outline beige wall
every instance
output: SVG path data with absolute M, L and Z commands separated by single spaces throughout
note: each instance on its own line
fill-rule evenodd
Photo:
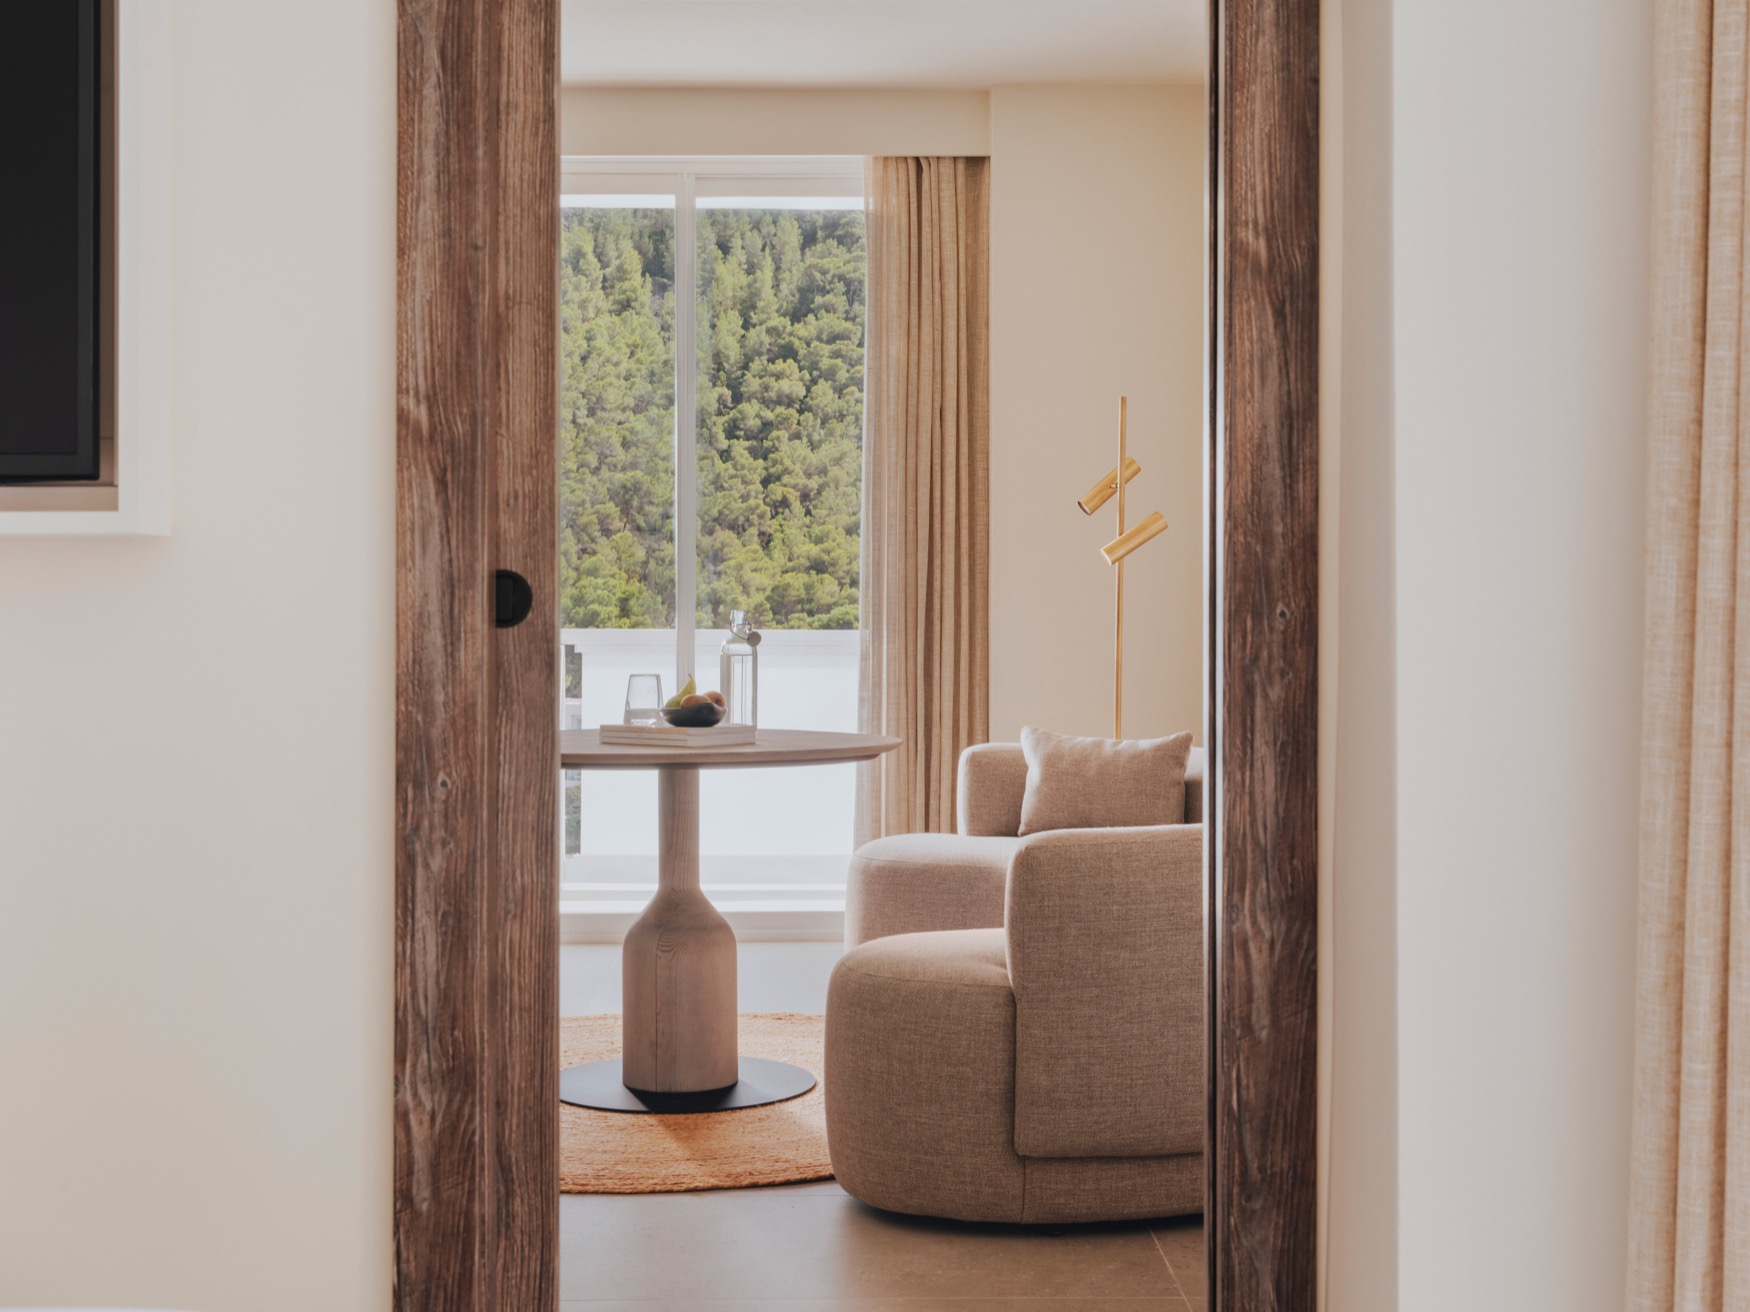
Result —
M 638 89 L 569 87 L 562 93 L 561 149 L 569 155 L 848 155 L 901 154 L 982 155 L 989 149 L 988 94 L 981 90 L 864 90 Z
M 1651 6 L 1648 0 L 1447 6 L 1346 0 L 1345 31 L 1341 696 L 1335 882 L 1336 979 L 1330 1307 L 1345 1312 L 1459 1312 L 1481 1303 L 1504 1312 L 1604 1312 L 1623 1307 L 1637 795 Z M 1396 1011 L 1365 995 L 1396 977 Z M 1377 1278 L 1396 1234 L 1395 1291 Z M 1386 1099 L 1395 1067 L 1396 1125 Z
M 1597 1312 L 1622 1305 L 1631 1055 L 1639 737 L 1651 39 L 1650 0 L 1487 0 L 1463 6 L 1400 5 L 1395 20 L 1394 129 L 1398 700 L 1401 1301 L 1406 1310 L 1456 1312 L 1464 1301 L 1451 1276 L 1454 1254 L 1487 1254 L 1492 1304 L 1502 1312 Z
M 1327 1312 L 1394 1312 L 1398 1307 L 1398 1098 L 1396 533 L 1393 475 L 1393 366 L 1390 0 L 1349 0 L 1325 10 L 1324 309 L 1329 327 L 1324 335 L 1321 605 L 1322 893 L 1323 920 L 1321 1067 L 1328 1094 L 1320 1199 L 1328 1205 L 1322 1303 Z
M 0 1212 L 0 1304 L 126 1305 L 238 1312 L 381 1312 L 389 1290 L 392 892 L 395 6 L 347 1 L 179 0 L 176 6 L 175 162 L 175 224 L 175 528 L 169 539 L 0 538 Z
M 1131 485 L 1132 519 L 1160 508 L 1173 527 L 1128 563 L 1126 732 L 1133 736 L 1202 728 L 1201 384 L 1204 244 L 1204 96 L 1200 87 L 1000 87 L 989 92 L 725 91 L 674 92 L 569 89 L 564 97 L 565 149 L 589 154 L 950 153 L 991 155 L 992 736 L 1012 740 L 1025 722 L 1077 733 L 1111 733 L 1112 575 L 1097 550 L 1112 535 L 1113 514 L 1083 517 L 1073 502 L 1115 459 L 1118 396 L 1131 396 L 1131 443 L 1145 473 Z
M 991 714 L 993 738 L 1013 738 L 1025 722 L 1075 734 L 1111 734 L 1113 580 L 1098 548 L 1112 536 L 1115 503 L 1085 518 L 1074 502 L 1115 461 L 1119 396 L 1130 396 L 1129 443 L 1144 472 L 1129 486 L 1130 522 L 1159 508 L 1172 527 L 1127 563 L 1126 735 L 1141 736 L 1202 729 L 1202 413 L 1205 99 L 1199 87 L 1104 88 L 997 88 L 991 94 L 992 552 Z

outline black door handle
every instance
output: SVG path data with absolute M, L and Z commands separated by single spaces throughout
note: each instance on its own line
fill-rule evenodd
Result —
M 497 628 L 508 628 L 517 626 L 526 618 L 532 609 L 533 597 L 532 588 L 524 577 L 514 571 L 499 569 L 495 576 L 495 623 Z

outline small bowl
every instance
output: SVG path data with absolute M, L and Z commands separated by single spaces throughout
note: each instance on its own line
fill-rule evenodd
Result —
M 660 714 L 668 724 L 678 727 L 711 727 L 720 723 L 727 714 L 726 708 L 709 702 L 689 706 L 673 708 L 663 707 Z

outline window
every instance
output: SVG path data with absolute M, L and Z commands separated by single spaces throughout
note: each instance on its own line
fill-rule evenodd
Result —
M 661 671 L 668 693 L 694 673 L 703 689 L 717 686 L 718 655 L 733 608 L 750 610 L 762 631 L 760 719 L 763 727 L 856 728 L 865 267 L 861 159 L 684 161 L 567 160 L 561 189 L 561 593 L 566 728 L 619 721 L 628 674 Z M 821 902 L 841 889 L 853 830 L 854 766 L 705 773 L 702 779 L 702 875 L 721 898 Z M 564 779 L 564 896 L 596 906 L 618 894 L 637 902 L 655 882 L 655 778 L 650 772 L 594 773 Z

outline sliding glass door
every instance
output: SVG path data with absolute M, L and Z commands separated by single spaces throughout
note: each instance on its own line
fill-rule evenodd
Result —
M 567 728 L 619 721 L 628 675 L 661 672 L 667 692 L 695 674 L 701 688 L 714 688 L 731 610 L 748 610 L 761 631 L 761 726 L 853 730 L 856 726 L 865 256 L 860 159 L 648 161 L 567 160 L 562 197 L 561 592 Z M 704 876 L 722 900 L 823 909 L 836 902 L 851 841 L 854 767 L 712 773 L 703 794 Z M 654 880 L 654 783 L 648 774 L 569 776 L 565 782 L 565 886 L 572 909 L 639 903 Z

